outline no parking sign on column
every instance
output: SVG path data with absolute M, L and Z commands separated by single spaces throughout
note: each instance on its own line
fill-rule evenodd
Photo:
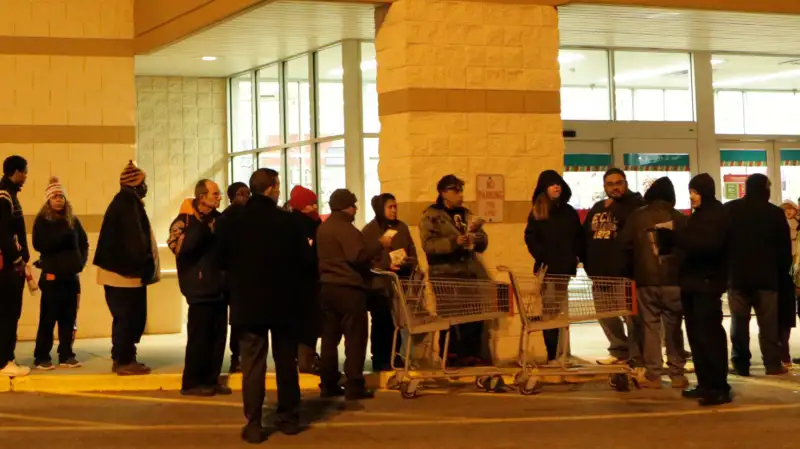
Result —
M 504 183 L 504 179 L 502 175 L 477 175 L 476 189 L 477 193 L 477 202 L 476 213 L 490 223 L 497 223 L 503 221 L 504 213 L 504 200 L 505 194 Z

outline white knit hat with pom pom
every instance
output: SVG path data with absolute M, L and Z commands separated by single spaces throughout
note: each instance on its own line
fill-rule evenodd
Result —
M 48 201 L 55 195 L 60 194 L 66 197 L 66 191 L 63 185 L 60 183 L 58 178 L 54 176 L 50 178 L 49 183 L 46 189 L 45 199 Z

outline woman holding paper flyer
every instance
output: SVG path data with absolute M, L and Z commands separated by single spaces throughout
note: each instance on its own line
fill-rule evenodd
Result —
M 463 207 L 463 193 L 464 181 L 453 175 L 446 175 L 437 184 L 438 197 L 435 203 L 426 209 L 420 223 L 420 231 L 423 248 L 426 254 L 431 277 L 465 279 L 489 279 L 488 272 L 475 255 L 488 249 L 488 237 L 483 228 L 483 220 L 473 217 L 470 211 Z M 484 364 L 483 322 L 459 324 L 450 329 L 451 347 L 456 353 L 446 354 L 452 364 L 467 366 Z M 441 332 L 440 337 L 440 350 L 442 349 L 446 332 Z
M 373 197 L 371 203 L 376 217 L 361 230 L 366 240 L 376 240 L 386 233 L 393 234 L 391 247 L 382 251 L 372 262 L 372 268 L 384 271 L 394 271 L 398 276 L 407 277 L 411 275 L 417 264 L 415 246 L 407 225 L 398 219 L 396 198 L 390 192 Z M 392 316 L 392 305 L 393 293 L 391 284 L 381 277 L 376 277 L 373 281 L 367 304 L 371 315 L 371 330 L 370 334 L 373 372 L 390 370 L 391 366 L 390 359 L 392 351 L 394 324 Z

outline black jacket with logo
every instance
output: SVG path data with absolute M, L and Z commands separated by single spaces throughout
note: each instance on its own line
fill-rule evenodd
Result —
M 0 253 L 2 253 L 2 261 L 0 273 L 9 273 L 14 270 L 14 264 L 23 261 L 27 263 L 30 257 L 27 241 L 27 233 L 22 209 L 17 197 L 20 187 L 4 176 L 0 182 Z
M 189 304 L 223 301 L 223 277 L 218 258 L 218 238 L 214 233 L 210 225 L 222 215 L 216 210 L 201 216 L 193 207 L 190 211 L 184 211 L 175 218 L 170 227 L 170 237 L 169 246 L 175 255 L 180 289 Z
M 589 276 L 632 277 L 632 265 L 623 248 L 619 237 L 627 222 L 629 215 L 645 204 L 641 194 L 628 191 L 618 200 L 607 199 L 597 202 L 589 212 L 583 224 L 586 241 L 586 256 L 584 262 L 584 269 Z
M 675 236 L 683 231 L 687 217 L 675 209 L 675 192 L 671 181 L 667 178 L 658 178 L 645 194 L 646 205 L 631 214 L 622 232 L 622 245 L 633 262 L 633 278 L 639 287 L 662 286 L 679 286 L 680 251 L 675 244 Z M 672 231 L 658 231 L 656 225 L 672 221 Z

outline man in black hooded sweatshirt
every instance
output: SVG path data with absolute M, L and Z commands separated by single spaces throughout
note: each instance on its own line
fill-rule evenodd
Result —
M 707 406 L 724 404 L 731 402 L 730 387 L 727 381 L 728 368 L 727 359 L 727 336 L 723 326 L 722 295 L 727 288 L 727 242 L 729 223 L 727 211 L 715 195 L 716 190 L 713 178 L 706 173 L 695 176 L 689 183 L 690 200 L 694 212 L 688 220 L 684 231 L 676 235 L 678 247 L 682 250 L 683 258 L 680 269 L 681 296 L 685 315 L 687 334 L 694 359 L 698 384 L 696 388 L 682 392 L 685 398 L 699 399 L 701 405 Z
M 620 168 L 611 168 L 604 175 L 604 188 L 608 198 L 599 201 L 592 207 L 583 224 L 586 238 L 586 256 L 584 262 L 584 268 L 588 276 L 628 277 L 632 275 L 630 262 L 626 257 L 618 238 L 630 214 L 645 204 L 641 194 L 629 190 L 625 174 Z M 633 320 L 629 319 L 625 320 L 618 318 L 600 318 L 599 322 L 609 342 L 609 357 L 597 361 L 602 365 L 631 362 L 640 357 Z M 628 330 L 626 334 L 626 323 Z
M 685 388 L 689 384 L 684 372 L 686 361 L 683 344 L 683 334 L 681 329 L 682 309 L 679 282 L 679 256 L 674 244 L 673 231 L 681 233 L 685 225 L 686 217 L 675 209 L 676 198 L 673 184 L 668 178 L 663 177 L 656 180 L 644 195 L 646 206 L 637 210 L 629 217 L 628 222 L 622 233 L 623 246 L 632 256 L 639 308 L 639 318 L 642 324 L 642 347 L 646 379 L 641 385 L 646 388 L 662 388 L 661 379 L 663 364 L 661 338 L 662 320 L 667 350 L 668 373 L 671 379 L 673 388 Z
M 759 330 L 759 342 L 767 375 L 779 375 L 787 372 L 781 361 L 778 326 L 779 320 L 779 293 L 781 285 L 781 275 L 790 271 L 792 262 L 790 232 L 783 209 L 769 203 L 771 183 L 764 174 L 753 174 L 747 178 L 744 198 L 732 201 L 725 205 L 730 217 L 728 271 L 730 281 L 728 299 L 732 317 L 731 327 L 732 363 L 736 374 L 746 376 L 750 375 L 749 325 L 751 308 L 755 309 Z

